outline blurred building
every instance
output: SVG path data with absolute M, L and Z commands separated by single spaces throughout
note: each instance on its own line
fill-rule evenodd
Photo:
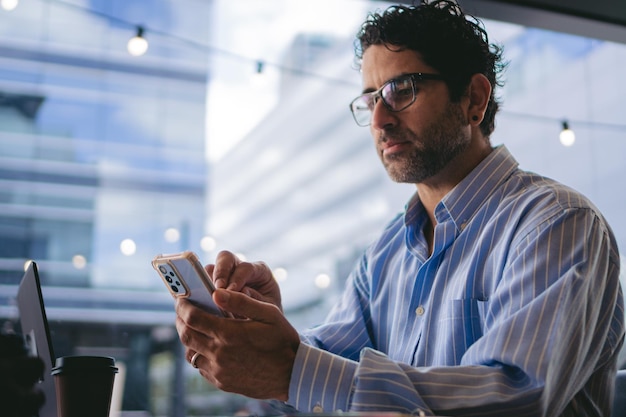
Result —
M 232 250 L 252 261 L 261 259 L 271 266 L 280 282 L 286 314 L 298 329 L 320 322 L 340 292 L 348 274 L 363 250 L 408 200 L 415 187 L 390 182 L 377 156 L 368 129 L 356 126 L 347 105 L 362 89 L 353 56 L 353 39 L 310 29 L 297 33 L 273 70 L 280 74 L 273 87 L 274 105 L 250 133 L 213 164 L 207 163 L 207 125 L 212 118 L 207 103 L 216 64 L 213 57 L 211 24 L 219 22 L 213 3 L 201 0 L 154 1 L 148 9 L 142 0 L 89 0 L 71 3 L 34 0 L 9 13 L 0 11 L 0 321 L 17 326 L 17 313 L 13 301 L 25 262 L 33 258 L 39 265 L 57 354 L 108 354 L 124 364 L 126 377 L 122 407 L 125 415 L 227 415 L 241 410 L 260 415 L 267 411 L 261 403 L 214 391 L 183 361 L 174 327 L 172 301 L 149 264 L 157 253 L 192 249 L 209 261 L 221 249 Z M 523 167 L 551 176 L 587 194 L 602 210 L 613 227 L 622 248 L 626 247 L 626 224 L 620 210 L 626 203 L 620 180 L 624 177 L 626 86 L 620 79 L 626 60 L 625 45 L 488 20 L 490 39 L 503 43 L 509 63 L 501 96 L 504 102 L 491 143 L 507 145 Z M 125 53 L 126 40 L 136 32 L 136 24 L 144 24 L 150 45 L 147 55 L 137 58 Z M 565 147 L 557 139 L 565 119 L 576 133 L 575 146 Z M 224 99 L 220 104 L 243 121 L 251 116 Z M 242 105 L 253 99 L 253 88 L 233 99 Z M 381 9 L 385 4 L 375 1 L 366 7 Z M 206 236 L 216 247 L 201 246 Z
M 153 256 L 161 252 L 172 252 L 189 247 L 200 252 L 200 240 L 203 235 L 207 165 L 205 157 L 205 107 L 209 66 L 207 54 L 146 32 L 153 42 L 147 54 L 140 58 L 127 54 L 126 43 L 136 30 L 132 21 L 188 36 L 195 41 L 208 43 L 211 2 L 191 1 L 161 1 L 148 10 L 141 1 L 91 1 L 80 3 L 40 1 L 24 2 L 11 12 L 0 11 L 0 318 L 19 331 L 13 298 L 28 259 L 38 262 L 56 356 L 75 354 L 104 354 L 114 356 L 126 370 L 123 410 L 153 410 L 152 376 L 156 356 L 169 352 L 170 380 L 163 407 L 168 415 L 178 415 L 184 397 L 174 398 L 174 377 L 179 344 L 174 328 L 173 302 L 149 264 Z M 163 236 L 168 227 L 178 230 L 178 240 L 169 243 Z M 120 249 L 121 242 L 126 241 L 125 254 Z

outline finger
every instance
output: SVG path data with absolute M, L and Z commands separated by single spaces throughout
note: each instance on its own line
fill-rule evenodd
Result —
M 257 262 L 253 263 L 240 261 L 233 270 L 229 280 L 229 284 L 224 288 L 234 291 L 242 291 L 246 286 L 255 288 L 261 293 L 263 293 L 265 288 L 269 285 L 273 284 L 274 280 L 272 273 L 268 266 L 262 262 Z
M 190 364 L 196 352 L 200 352 L 200 354 L 209 352 L 214 346 L 213 339 L 200 332 L 198 332 L 185 325 L 180 318 L 176 318 L 176 328 L 181 342 L 186 349 L 185 354 L 185 358 Z
M 203 310 L 184 300 L 178 300 L 176 304 L 176 310 L 177 314 L 175 326 L 182 344 L 187 348 L 196 351 L 205 351 L 211 347 L 215 332 L 219 330 L 219 318 Z M 191 358 L 188 351 L 187 358 Z
M 220 289 L 215 292 L 213 296 L 216 303 L 221 308 L 232 313 L 237 316 L 246 317 L 253 320 L 263 322 L 271 322 L 275 321 L 276 313 L 280 313 L 277 307 L 269 303 L 257 300 L 243 293 L 229 290 Z
M 210 373 L 210 368 L 207 372 L 208 366 L 210 366 L 210 364 L 205 363 L 208 362 L 205 357 L 205 362 L 202 367 L 198 367 L 198 370 L 201 376 L 205 379 L 211 384 L 217 388 L 219 388 L 218 382 L 211 372 Z
M 213 264 L 208 264 L 205 266 L 205 270 L 215 285 L 214 271 L 215 265 Z
M 228 251 L 222 251 L 217 254 L 215 265 L 213 267 L 212 274 L 210 274 L 213 278 L 216 288 L 226 288 L 231 282 L 231 276 L 235 268 L 240 261 L 234 254 Z
M 214 328 L 218 319 L 216 315 L 201 308 L 195 305 L 191 302 L 183 298 L 177 298 L 175 302 L 175 309 L 177 317 L 181 319 L 184 323 L 186 325 L 197 331 L 210 333 L 212 328 Z
M 188 363 L 191 363 L 193 356 L 195 353 L 195 351 L 191 349 L 187 348 L 185 350 L 185 358 Z
M 200 368 L 199 360 L 204 356 L 199 352 L 194 352 L 191 350 L 189 351 L 194 353 L 193 354 L 188 360 L 191 366 L 197 369 Z

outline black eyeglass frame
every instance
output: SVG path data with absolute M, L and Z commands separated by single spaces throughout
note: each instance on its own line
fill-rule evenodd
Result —
M 443 74 L 425 73 L 417 72 L 419 73 L 414 73 L 404 74 L 385 82 L 378 90 L 362 94 L 355 98 L 349 105 L 352 114 L 355 121 L 359 126 L 364 127 L 369 126 L 371 122 L 372 109 L 368 108 L 369 114 L 370 116 L 366 124 L 360 123 L 357 117 L 357 112 L 362 112 L 362 110 L 355 110 L 355 103 L 365 97 L 373 97 L 374 105 L 380 99 L 388 110 L 392 112 L 399 112 L 406 109 L 415 102 L 417 94 L 416 93 L 416 81 L 437 80 L 445 80 Z M 382 91 L 390 84 L 406 78 L 409 78 L 411 81 L 412 99 L 404 106 L 398 109 L 394 109 L 385 99 L 382 94 Z

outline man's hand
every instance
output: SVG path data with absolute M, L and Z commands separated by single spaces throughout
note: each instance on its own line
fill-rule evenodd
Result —
M 291 326 L 277 306 L 254 299 L 240 292 L 218 289 L 214 294 L 214 300 L 219 307 L 241 318 L 221 318 L 208 313 L 184 300 L 177 301 L 176 306 L 177 317 L 176 325 L 181 341 L 187 347 L 186 354 L 188 362 L 197 351 L 200 355 L 195 363 L 202 376 L 215 386 L 224 391 L 237 393 L 253 398 L 287 400 L 292 367 L 300 341 L 297 331 Z
M 255 299 L 273 304 L 282 311 L 281 296 L 279 287 L 273 276 L 271 269 L 263 262 L 243 262 L 232 253 L 227 251 L 222 251 L 217 256 L 215 264 L 210 264 L 206 266 L 206 270 L 212 278 L 216 288 L 222 288 L 242 292 Z

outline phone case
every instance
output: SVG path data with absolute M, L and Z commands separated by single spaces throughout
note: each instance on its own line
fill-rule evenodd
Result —
M 151 263 L 153 267 L 161 277 L 163 281 L 174 298 L 182 297 L 186 298 L 194 304 L 213 314 L 221 316 L 229 316 L 216 306 L 212 298 L 212 294 L 215 288 L 209 276 L 200 262 L 196 254 L 190 251 L 185 251 L 177 254 L 161 254 L 156 256 Z

